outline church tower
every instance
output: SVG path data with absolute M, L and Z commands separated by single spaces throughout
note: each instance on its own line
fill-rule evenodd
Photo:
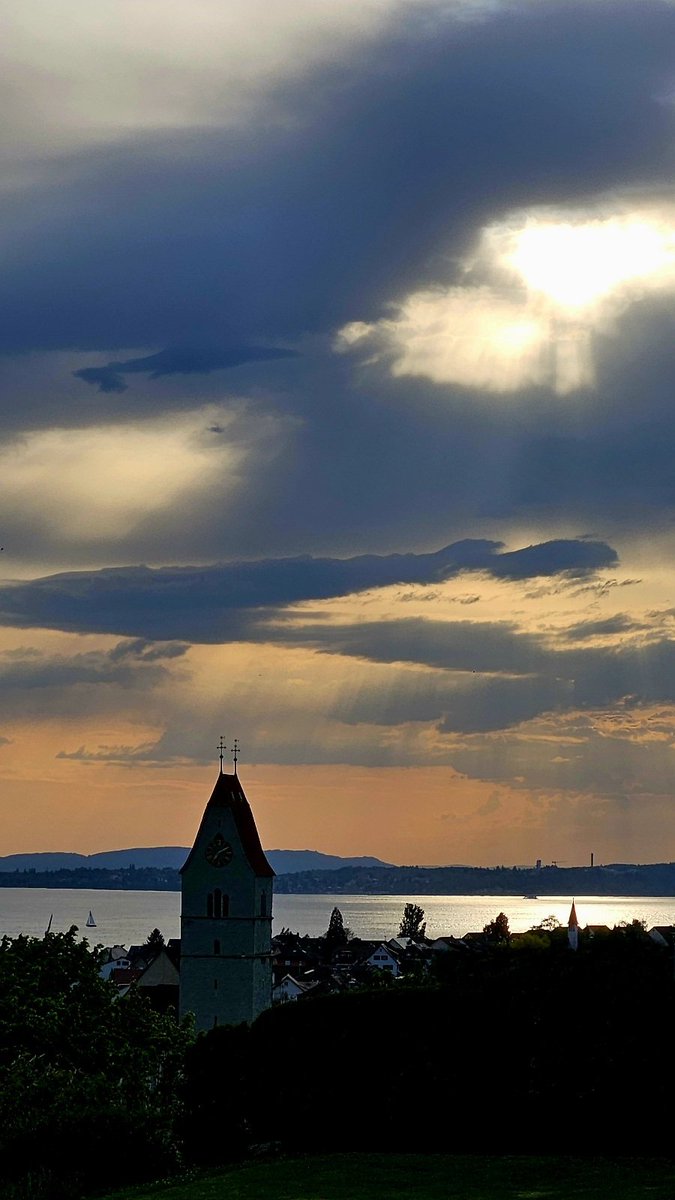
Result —
M 237 775 L 237 742 L 234 753 L 234 774 L 222 773 L 223 745 L 221 739 L 219 776 L 207 805 L 191 851 L 181 871 L 181 933 L 180 1016 L 193 1012 L 197 1031 L 220 1025 L 250 1022 L 271 1005 L 271 943 L 273 872 L 264 854 L 251 809 Z

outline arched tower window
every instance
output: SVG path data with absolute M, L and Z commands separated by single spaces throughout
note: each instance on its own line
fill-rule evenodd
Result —
M 220 889 L 215 889 L 212 893 L 208 893 L 206 905 L 207 911 L 207 918 L 211 918 L 220 919 L 229 915 L 229 896 L 222 893 Z

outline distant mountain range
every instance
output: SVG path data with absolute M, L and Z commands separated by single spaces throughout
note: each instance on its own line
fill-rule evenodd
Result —
M 12 872 L 35 871 L 39 873 L 66 870 L 98 869 L 113 870 L 159 868 L 180 869 L 185 861 L 189 852 L 189 847 L 170 846 L 123 849 L 86 855 L 67 852 L 47 852 L 9 855 L 0 858 L 0 872 Z M 266 851 L 266 857 L 277 875 L 289 874 L 307 871 L 328 871 L 346 868 L 385 868 L 393 865 L 373 857 L 342 857 L 309 850 L 275 850 Z

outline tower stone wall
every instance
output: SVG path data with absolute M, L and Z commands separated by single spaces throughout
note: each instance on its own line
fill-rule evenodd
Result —
M 181 871 L 181 939 L 180 1016 L 193 1013 L 198 1031 L 220 1025 L 250 1022 L 271 1005 L 272 972 L 271 965 L 271 933 L 274 872 L 265 858 L 251 810 L 238 777 L 221 773 L 207 805 L 191 851 Z

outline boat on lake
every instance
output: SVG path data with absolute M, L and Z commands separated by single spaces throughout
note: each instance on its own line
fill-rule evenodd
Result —
M 86 928 L 91 928 L 96 927 L 96 922 L 94 918 L 91 909 L 86 922 Z

